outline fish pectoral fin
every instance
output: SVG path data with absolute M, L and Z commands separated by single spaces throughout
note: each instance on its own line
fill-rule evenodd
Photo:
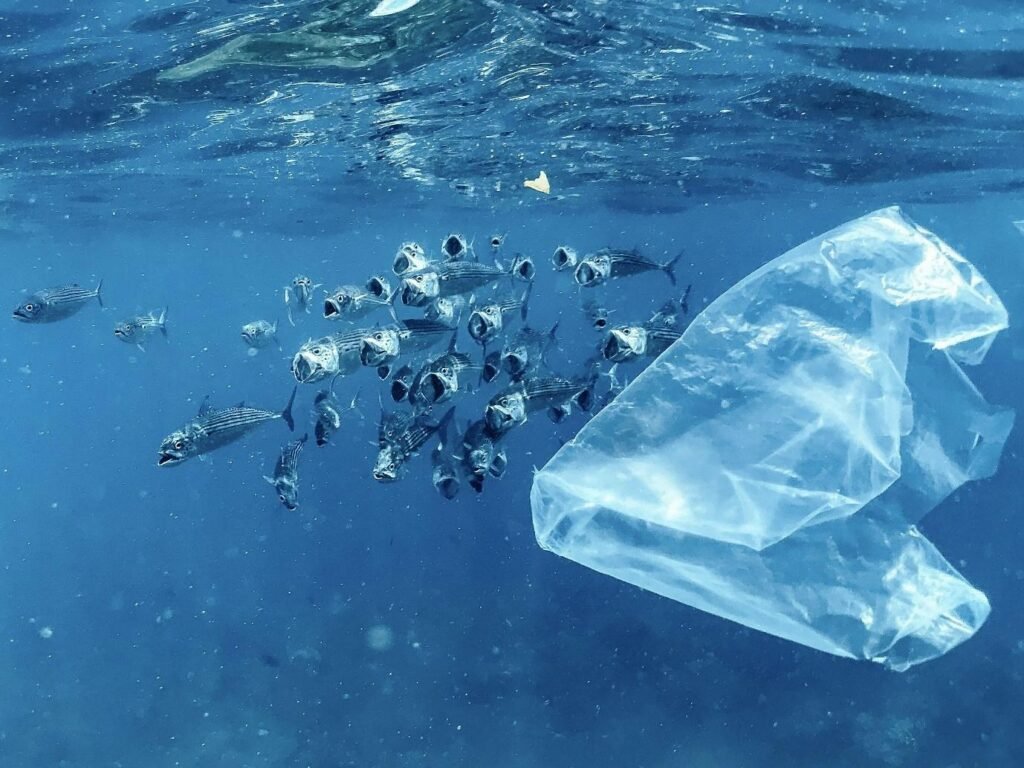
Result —
M 274 478 L 264 475 L 263 474 L 263 479 L 269 484 L 273 486 L 276 486 L 276 482 Z

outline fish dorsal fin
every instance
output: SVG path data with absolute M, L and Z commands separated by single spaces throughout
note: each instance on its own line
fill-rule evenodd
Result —
M 198 416 L 202 417 L 210 413 L 213 409 L 209 402 L 210 398 L 207 394 L 202 401 L 199 408 L 198 412 Z
M 244 408 L 245 406 L 245 400 L 240 400 L 236 405 L 237 408 Z

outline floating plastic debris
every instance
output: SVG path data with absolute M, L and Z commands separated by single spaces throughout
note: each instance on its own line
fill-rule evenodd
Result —
M 383 17 L 393 15 L 410 9 L 418 4 L 421 0 L 382 0 L 369 14 L 370 17 Z
M 993 476 L 1014 419 L 1013 411 L 987 404 L 960 366 L 981 364 L 996 335 L 1009 324 L 1006 308 L 976 268 L 942 241 L 907 218 L 896 207 L 854 220 L 779 257 L 735 285 L 700 314 L 681 337 L 590 422 L 535 477 L 531 498 L 536 538 L 542 547 L 606 574 L 741 624 L 839 656 L 872 660 L 898 671 L 941 655 L 973 636 L 989 615 L 989 603 L 916 528 L 918 520 L 967 481 Z
M 532 180 L 528 179 L 524 181 L 524 187 L 546 194 L 550 194 L 550 186 L 548 178 L 544 170 L 542 170 L 536 179 Z

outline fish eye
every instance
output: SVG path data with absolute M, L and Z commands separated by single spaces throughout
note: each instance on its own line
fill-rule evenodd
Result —
M 383 339 L 383 334 L 381 333 L 376 333 L 373 337 L 378 341 L 382 341 Z
M 25 309 L 30 312 L 34 311 L 35 306 L 31 303 L 29 303 L 25 305 Z
M 279 500 L 284 503 L 285 502 L 287 502 L 287 500 L 284 494 L 282 493 L 280 494 L 279 495 Z
M 177 440 L 174 444 L 174 448 L 177 450 L 182 450 L 184 447 L 184 442 L 181 440 Z
M 450 376 L 452 372 L 450 367 L 442 368 L 442 374 L 446 376 Z
M 315 347 L 311 350 L 314 355 L 320 355 L 322 352 L 322 348 L 318 347 Z

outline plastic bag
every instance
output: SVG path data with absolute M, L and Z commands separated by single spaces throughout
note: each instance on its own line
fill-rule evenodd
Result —
M 854 220 L 781 256 L 735 285 L 697 317 L 682 336 L 536 474 L 531 497 L 536 538 L 542 547 L 601 572 L 739 623 L 840 656 L 870 659 L 899 670 L 940 655 L 972 636 L 989 615 L 989 604 L 913 525 L 962 483 L 994 474 L 1014 413 L 988 405 L 959 367 L 980 362 L 1009 317 L 999 298 L 968 261 L 892 207 Z

